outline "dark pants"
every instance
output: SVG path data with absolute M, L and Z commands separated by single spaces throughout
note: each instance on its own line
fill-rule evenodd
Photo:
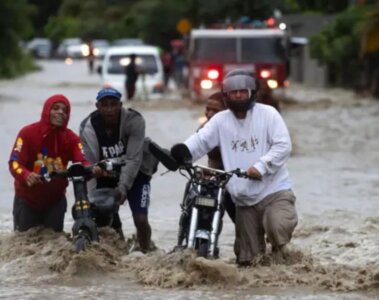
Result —
M 232 222 L 235 223 L 236 215 L 236 208 L 234 203 L 229 192 L 226 191 L 225 193 L 224 202 L 223 201 L 224 207 Z
M 67 201 L 65 196 L 61 197 L 63 198 L 46 209 L 41 211 L 33 208 L 29 206 L 27 202 L 21 198 L 15 196 L 14 199 L 13 209 L 14 231 L 25 231 L 33 227 L 40 226 L 52 229 L 55 231 L 59 232 L 63 231 L 64 221 L 64 217 L 67 207 Z
M 135 84 L 126 84 L 127 99 L 129 100 L 133 99 L 135 92 L 136 89 Z

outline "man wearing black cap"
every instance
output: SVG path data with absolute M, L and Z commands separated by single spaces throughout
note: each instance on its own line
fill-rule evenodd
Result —
M 82 122 L 80 126 L 80 136 L 83 144 L 83 148 L 86 158 L 92 162 L 97 162 L 104 159 L 115 158 L 122 158 L 126 164 L 121 170 L 119 178 L 115 178 L 105 177 L 90 181 L 88 185 L 89 192 L 95 189 L 106 188 L 115 188 L 119 194 L 121 204 L 128 200 L 132 212 L 133 218 L 137 231 L 137 237 L 142 251 L 147 253 L 151 248 L 151 228 L 148 221 L 148 209 L 150 198 L 150 179 L 156 168 L 157 162 L 147 151 L 148 147 L 148 142 L 145 138 L 145 120 L 136 110 L 122 108 L 121 93 L 112 88 L 104 88 L 98 92 L 96 105 L 97 110 L 93 112 L 86 118 Z M 113 222 L 112 227 L 122 236 L 121 222 L 118 213 L 116 213 Z

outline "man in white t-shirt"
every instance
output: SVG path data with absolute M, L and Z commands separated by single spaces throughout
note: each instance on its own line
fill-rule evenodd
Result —
M 223 80 L 222 89 L 228 109 L 217 114 L 201 129 L 189 138 L 185 142 L 191 153 L 194 161 L 200 158 L 217 146 L 220 148 L 223 165 L 225 170 L 232 170 L 238 168 L 246 170 L 250 179 L 239 178 L 234 175 L 229 182 L 227 188 L 236 206 L 236 238 L 234 248 L 238 264 L 243 266 L 250 265 L 253 259 L 257 254 L 266 252 L 265 236 L 272 247 L 272 251 L 281 254 L 286 252 L 285 246 L 290 241 L 293 231 L 297 224 L 297 215 L 294 203 L 296 198 L 293 192 L 286 164 L 291 152 L 291 142 L 287 128 L 282 118 L 276 109 L 267 105 L 256 103 L 256 97 L 258 89 L 257 82 L 250 73 L 242 69 L 237 69 L 228 73 Z

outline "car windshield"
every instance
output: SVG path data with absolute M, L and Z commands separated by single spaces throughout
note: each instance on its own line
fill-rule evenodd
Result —
M 112 55 L 109 60 L 109 64 L 108 71 L 109 74 L 123 74 L 125 71 L 125 67 L 130 63 L 130 59 L 129 55 Z M 137 55 L 136 59 L 136 63 L 139 68 L 143 72 L 147 74 L 154 74 L 158 72 L 158 68 L 156 59 L 154 55 Z
M 194 46 L 191 58 L 192 60 L 200 62 L 205 61 L 208 63 L 230 63 L 271 62 L 282 62 L 285 58 L 285 51 L 283 46 L 279 37 L 264 37 L 266 38 L 258 37 L 244 37 L 240 38 L 241 49 L 239 54 L 238 51 L 238 38 L 234 37 L 226 38 L 227 37 L 213 38 L 198 38 L 194 40 Z

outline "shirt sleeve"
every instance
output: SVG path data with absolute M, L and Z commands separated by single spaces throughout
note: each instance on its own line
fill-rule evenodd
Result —
M 138 115 L 133 122 L 132 122 L 127 126 L 130 126 L 129 131 L 130 132 L 129 136 L 122 137 L 123 140 L 127 141 L 126 152 L 124 156 L 125 164 L 122 168 L 118 187 L 122 192 L 126 193 L 131 188 L 136 177 L 140 169 L 142 161 L 143 153 L 143 148 L 145 137 L 145 122 L 142 116 Z
M 217 116 L 215 116 L 201 128 L 195 133 L 191 136 L 185 141 L 186 146 L 188 147 L 192 156 L 194 162 L 199 159 L 206 154 L 215 147 L 219 145 L 219 137 L 217 127 Z
M 69 132 L 70 136 L 70 142 L 72 154 L 72 161 L 73 163 L 80 162 L 84 165 L 87 166 L 91 164 L 91 162 L 86 159 L 84 155 L 83 146 L 80 139 L 78 135 L 71 131 Z
M 288 130 L 280 114 L 276 110 L 272 109 L 273 113 L 270 118 L 268 129 L 268 143 L 271 145 L 268 152 L 263 156 L 260 159 L 254 166 L 261 174 L 262 176 L 266 174 L 273 174 L 277 172 L 287 161 L 290 155 L 292 148 L 291 140 L 289 134 Z
M 86 118 L 81 124 L 79 130 L 80 135 L 80 139 L 83 149 L 83 154 L 86 160 L 90 161 L 91 163 L 95 163 L 99 160 L 98 153 L 94 153 L 94 148 L 95 150 L 98 146 L 96 134 L 92 127 L 88 125 L 90 124 L 90 118 Z
M 26 179 L 31 172 L 31 171 L 26 168 L 27 162 L 29 156 L 29 145 L 28 140 L 24 131 L 25 130 L 21 130 L 18 135 L 14 144 L 10 157 L 8 164 L 9 165 L 9 169 L 12 175 L 16 180 L 26 183 Z

